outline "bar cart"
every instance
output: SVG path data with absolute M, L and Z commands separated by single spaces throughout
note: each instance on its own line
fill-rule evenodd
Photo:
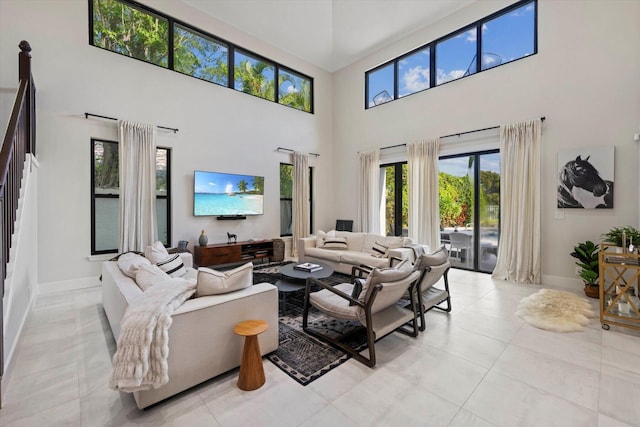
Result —
M 638 297 L 640 289 L 640 255 L 634 252 L 630 252 L 625 248 L 614 248 L 612 244 L 603 243 L 600 245 L 599 260 L 600 323 L 603 329 L 610 330 L 610 324 L 640 330 L 640 301 Z M 623 252 L 615 252 L 621 249 Z

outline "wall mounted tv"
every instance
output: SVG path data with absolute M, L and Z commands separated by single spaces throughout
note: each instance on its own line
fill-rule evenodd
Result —
M 221 219 L 234 218 L 242 218 L 248 215 L 262 215 L 264 211 L 264 177 L 258 176 L 233 174 L 214 172 L 194 171 L 194 216 L 217 216 Z

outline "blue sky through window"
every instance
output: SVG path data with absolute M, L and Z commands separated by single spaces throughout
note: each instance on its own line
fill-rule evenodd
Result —
M 399 92 L 398 97 L 402 97 L 429 88 L 430 76 L 430 48 L 426 48 L 400 59 L 398 63 L 398 86 Z
M 534 3 L 530 3 L 487 22 L 483 27 L 482 40 L 483 63 L 482 66 L 483 70 L 527 56 L 534 53 L 534 34 L 535 16 L 534 12 L 535 8 Z M 498 55 L 500 62 L 495 58 L 488 54 Z
M 369 90 L 367 104 L 369 108 L 379 104 L 390 101 L 394 99 L 394 64 L 392 63 L 386 66 L 368 74 L 368 86 Z
M 452 36 L 437 43 L 431 43 L 432 50 L 427 46 L 409 55 L 399 57 L 382 67 L 366 73 L 368 78 L 368 98 L 365 105 L 369 108 L 394 99 L 394 78 L 397 78 L 398 98 L 429 88 L 430 84 L 436 86 L 477 72 L 476 59 L 478 40 L 478 31 L 482 31 L 481 62 L 481 71 L 534 54 L 536 32 L 535 12 L 536 2 L 532 1 L 488 21 L 481 20 L 469 27 L 460 30 Z M 430 82 L 429 54 L 435 55 L 435 82 Z M 394 63 L 397 63 L 398 75 L 394 76 Z

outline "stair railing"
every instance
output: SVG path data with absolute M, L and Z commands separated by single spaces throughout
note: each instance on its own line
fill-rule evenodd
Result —
M 0 153 L 0 279 L 3 283 L 0 287 L 0 348 L 0 382 L 4 371 L 3 325 L 4 311 L 2 306 L 12 237 L 14 232 L 24 166 L 27 153 L 35 154 L 36 142 L 35 133 L 35 87 L 31 71 L 31 48 L 28 42 L 22 40 L 19 45 L 19 85 Z M 0 406 L 2 399 L 0 389 Z

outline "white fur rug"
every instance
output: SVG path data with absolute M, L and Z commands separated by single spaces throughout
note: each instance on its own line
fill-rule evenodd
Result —
M 521 300 L 516 311 L 516 315 L 532 326 L 542 329 L 557 332 L 569 332 L 582 331 L 590 322 L 589 318 L 596 317 L 596 313 L 588 300 L 575 294 L 563 291 L 543 289 Z

